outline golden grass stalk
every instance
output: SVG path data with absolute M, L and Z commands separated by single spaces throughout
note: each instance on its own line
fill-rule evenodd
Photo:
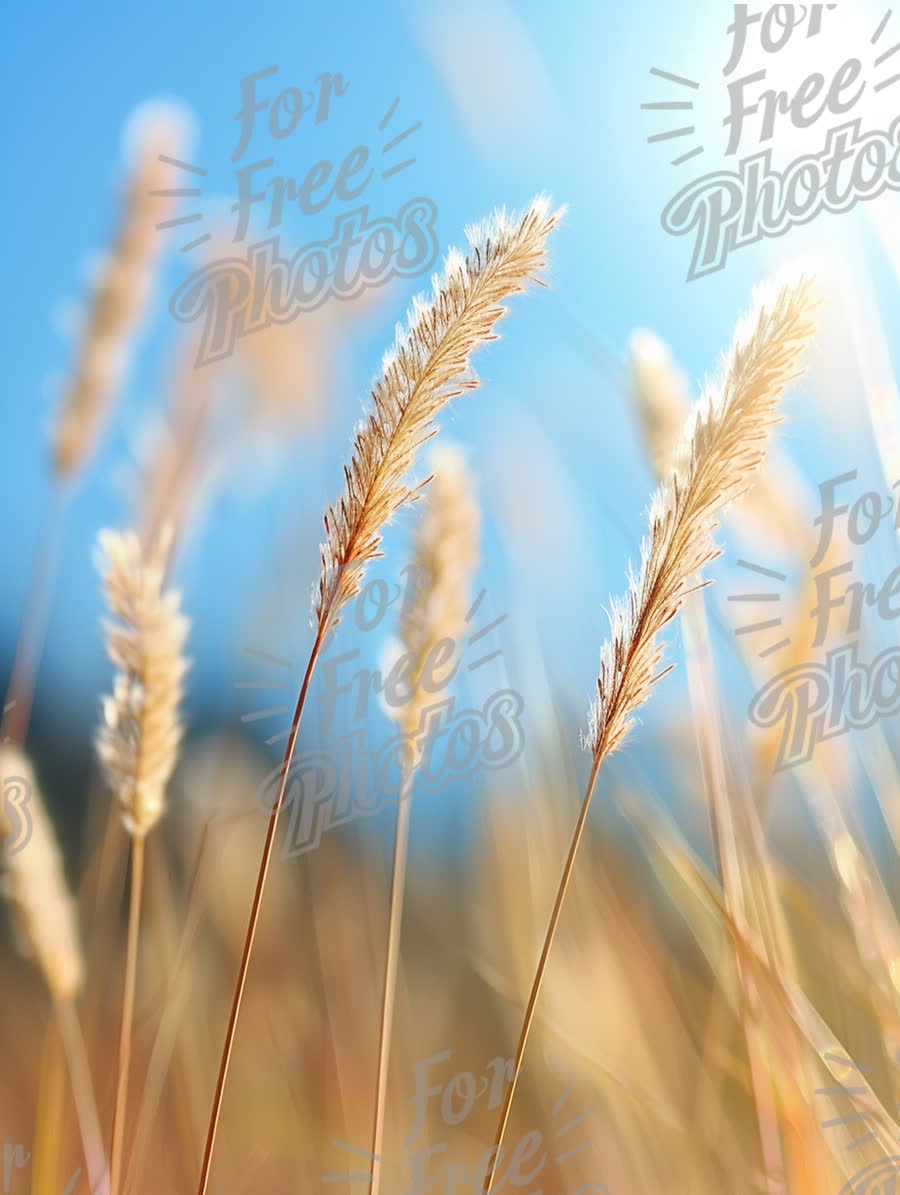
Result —
M 366 565 L 378 556 L 384 524 L 419 495 L 423 486 L 409 487 L 405 480 L 420 446 L 435 433 L 434 419 L 453 397 L 478 385 L 470 370 L 470 357 L 482 344 L 496 338 L 494 327 L 506 310 L 505 301 L 523 291 L 546 263 L 546 240 L 561 218 L 562 210 L 553 212 L 547 197 L 538 197 L 518 216 L 498 212 L 479 227 L 466 230 L 470 248 L 465 258 L 456 250 L 449 252 L 443 273 L 434 279 L 431 299 L 414 299 L 406 328 L 399 331 L 372 391 L 373 409 L 356 431 L 351 462 L 345 469 L 345 492 L 325 514 L 326 539 L 321 548 L 321 573 L 313 601 L 316 634 L 298 697 L 283 759 L 280 784 L 269 820 L 215 1089 L 197 1194 L 206 1195 L 217 1128 L 241 1003 L 291 763 L 310 682 L 326 635 L 338 623 L 343 606 L 359 592 Z
M 628 597 L 612 603 L 610 638 L 602 649 L 596 701 L 591 709 L 585 743 L 593 755 L 588 784 L 565 864 L 536 971 L 517 1048 L 512 1082 L 507 1089 L 496 1135 L 494 1159 L 499 1155 L 547 962 L 602 762 L 621 745 L 633 724 L 633 714 L 649 697 L 656 683 L 669 669 L 660 670 L 663 650 L 658 635 L 677 614 L 696 583 L 697 573 L 721 553 L 711 537 L 722 509 L 741 496 L 764 459 L 768 432 L 776 421 L 778 403 L 787 385 L 802 374 L 801 356 L 814 331 L 812 286 L 809 279 L 758 292 L 752 313 L 740 321 L 718 385 L 708 386 L 690 415 L 671 478 L 658 489 L 649 512 L 650 531 L 642 546 L 642 565 L 637 575 L 631 575 Z M 489 1192 L 496 1166 L 486 1176 L 484 1190 Z
M 0 746 L 0 779 L 5 798 L 14 787 L 21 815 L 28 820 L 28 836 L 21 842 L 17 839 L 6 856 L 3 888 L 17 932 L 17 941 L 24 953 L 33 958 L 50 990 L 67 1062 L 76 1112 L 92 1191 L 103 1191 L 106 1179 L 105 1155 L 93 1087 L 75 1002 L 84 978 L 84 965 L 75 902 L 67 883 L 60 850 L 32 768 L 25 754 L 13 745 Z
M 769 862 L 761 839 L 746 825 L 753 817 L 752 801 L 745 796 L 742 803 L 739 781 L 727 774 L 717 685 L 702 594 L 692 594 L 684 609 L 684 638 L 689 690 L 719 879 L 722 886 L 726 908 L 743 933 L 759 939 L 769 961 L 775 960 L 783 973 L 792 978 L 796 969 L 771 881 Z M 768 1043 L 762 1031 L 760 1002 L 753 978 L 737 955 L 733 960 L 741 1004 L 741 1028 L 746 1046 L 761 1152 L 770 1191 L 785 1168 L 775 1104 L 775 1081 L 765 1063 Z M 714 1083 L 698 1088 L 697 1116 L 700 1121 L 713 1103 L 719 1115 L 723 1096 Z M 704 1057 L 713 1049 L 723 1005 L 713 1008 L 707 1028 Z M 789 1026 L 781 1037 L 784 1067 L 796 1052 Z M 782 1100 L 786 1082 L 777 1083 Z M 705 1105 L 701 1099 L 704 1090 L 711 1096 Z M 739 817 L 744 833 L 739 836 Z
M 439 644 L 450 641 L 456 652 L 471 600 L 471 579 L 478 560 L 479 511 L 474 496 L 474 487 L 460 450 L 446 445 L 433 451 L 431 461 L 433 472 L 431 492 L 417 530 L 411 564 L 411 584 L 414 588 L 401 613 L 399 636 L 404 655 L 411 662 L 407 673 L 411 697 L 402 707 L 388 707 L 388 713 L 398 721 L 408 739 L 416 733 L 428 698 L 420 681 L 427 662 Z M 394 846 L 388 928 L 388 943 L 382 997 L 372 1149 L 373 1161 L 370 1195 L 379 1195 L 386 1101 L 391 1051 L 391 1039 L 399 963 L 412 794 L 417 764 L 423 745 L 417 740 L 402 768 Z
M 150 112 L 136 147 L 134 167 L 126 185 L 121 224 L 112 250 L 100 265 L 91 304 L 72 377 L 67 386 L 52 433 L 52 451 L 55 473 L 60 480 L 69 479 L 80 469 L 93 446 L 105 414 L 119 384 L 136 330 L 148 299 L 160 235 L 156 228 L 166 211 L 155 192 L 162 191 L 171 180 L 172 168 L 159 160 L 160 153 L 177 156 L 185 133 L 169 111 Z
M 108 657 L 118 670 L 112 695 L 104 699 L 97 748 L 109 787 L 118 798 L 132 847 L 132 858 L 125 976 L 111 1150 L 111 1195 L 120 1190 L 123 1140 L 125 1128 L 144 867 L 144 840 L 164 812 L 166 787 L 175 765 L 182 732 L 179 710 L 187 665 L 184 652 L 189 622 L 179 611 L 179 594 L 164 590 L 170 535 L 163 535 L 154 550 L 144 554 L 135 535 L 103 532 L 99 538 L 105 598 L 111 613 L 119 622 L 105 624 Z
M 691 594 L 684 611 L 684 639 L 689 688 L 719 877 L 727 905 L 738 924 L 745 928 L 753 917 L 753 909 L 746 907 L 744 884 L 753 887 L 753 878 L 741 865 L 732 795 L 726 775 L 720 720 L 718 687 L 710 647 L 707 618 L 702 593 Z M 632 356 L 636 403 L 643 427 L 648 456 L 660 483 L 673 467 L 687 406 L 688 384 L 663 343 L 649 333 L 638 333 L 632 339 Z M 769 1178 L 784 1169 L 770 1085 L 766 1082 L 761 1063 L 765 1048 L 759 1031 L 756 995 L 745 969 L 735 959 L 735 969 L 747 1014 L 742 1023 L 748 1053 L 762 1153 Z M 697 1115 L 699 1120 L 714 1101 L 717 1111 L 721 1108 L 721 1091 L 713 1084 L 698 1087 Z M 716 1004 L 707 1029 L 706 1051 L 712 1047 L 724 1005 Z M 763 937 L 770 921 L 777 924 L 777 913 L 770 906 L 768 918 L 763 917 Z M 753 496 L 770 487 L 762 480 L 753 486 Z M 773 906 L 765 891 L 761 892 L 761 903 Z M 703 1104 L 700 1098 L 704 1090 L 710 1091 L 710 1100 Z M 788 960 L 782 952 L 780 964 L 786 968 Z M 767 862 L 761 854 L 759 865 L 763 869 Z
M 858 947 L 860 962 L 870 974 L 873 992 L 886 999 L 888 1006 L 896 1002 L 897 986 L 891 979 L 898 955 L 897 938 L 887 899 L 867 850 L 858 848 L 835 797 L 835 776 L 846 776 L 846 763 L 839 745 L 828 741 L 820 746 L 826 763 L 803 772 L 800 781 L 819 824 L 839 888 L 841 900 Z M 671 467 L 678 437 L 674 429 L 687 404 L 687 385 L 665 345 L 651 333 L 637 332 L 631 342 L 632 373 L 636 403 L 650 460 L 660 482 Z M 807 560 L 814 553 L 801 494 L 784 461 L 773 462 L 741 505 L 740 516 L 752 513 L 761 526 L 776 531 Z M 807 570 L 792 611 L 789 657 L 781 667 L 806 662 L 816 655 L 809 613 L 816 601 L 815 577 Z M 762 776 L 772 776 L 781 730 L 775 727 L 755 738 Z M 691 640 L 706 645 L 708 635 L 703 607 L 699 602 L 686 610 Z M 708 757 L 718 749 L 713 717 L 697 717 L 694 721 Z M 828 546 L 820 566 L 824 571 L 841 561 L 850 547 L 839 534 Z M 744 636 L 739 642 L 745 659 L 752 672 L 758 646 Z M 714 817 L 713 827 L 716 844 L 726 821 Z M 760 872 L 767 870 L 765 857 L 758 851 Z M 724 792 L 722 783 L 711 785 L 711 793 Z M 764 813 L 768 799 L 764 794 L 761 805 Z M 688 653 L 689 672 L 695 663 Z M 726 895 L 738 889 L 726 885 Z M 753 818 L 753 810 L 748 807 L 745 816 Z M 896 1052 L 887 1041 L 888 1054 Z
M 546 263 L 546 239 L 562 217 L 563 209 L 553 212 L 547 197 L 539 197 L 518 217 L 499 212 L 479 227 L 466 230 L 471 250 L 465 258 L 455 250 L 448 253 L 444 273 L 434 280 L 432 297 L 414 300 L 407 328 L 400 331 L 372 391 L 374 409 L 357 430 L 351 462 L 345 469 L 346 491 L 326 513 L 321 575 L 313 607 L 318 625 L 333 625 L 345 603 L 358 593 L 365 566 L 379 555 L 382 528 L 403 506 L 415 500 L 421 487 L 409 487 L 404 481 L 420 445 L 435 433 L 434 418 L 453 397 L 478 385 L 478 379 L 469 373 L 469 357 L 480 344 L 495 338 L 493 327 L 505 312 L 504 301 L 524 290 Z

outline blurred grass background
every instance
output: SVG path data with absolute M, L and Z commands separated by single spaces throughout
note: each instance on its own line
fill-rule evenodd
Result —
M 900 476 L 897 442 L 898 199 L 894 194 L 733 255 L 722 273 L 686 285 L 687 245 L 662 232 L 658 213 L 679 179 L 646 142 L 651 65 L 718 80 L 725 21 L 721 5 L 698 3 L 686 14 L 667 5 L 375 5 L 127 8 L 97 3 L 73 11 L 39 3 L 10 17 L 3 53 L 9 187 L 3 197 L 9 279 L 0 300 L 7 339 L 0 670 L 9 678 L 43 532 L 55 516 L 47 436 L 89 311 L 93 255 L 107 251 L 120 217 L 136 108 L 176 100 L 191 127 L 189 160 L 204 166 L 203 211 L 220 220 L 231 195 L 241 78 L 277 62 L 279 88 L 338 70 L 351 85 L 329 119 L 274 147 L 278 170 L 300 177 L 312 163 L 376 141 L 376 124 L 396 95 L 405 120 L 420 122 L 414 167 L 366 192 L 373 214 L 390 214 L 415 194 L 436 202 L 442 253 L 495 204 L 518 206 L 543 189 L 570 208 L 551 249 L 550 289 L 516 301 L 499 343 L 475 360 L 484 388 L 454 405 L 441 427 L 466 450 L 484 520 L 478 578 L 503 656 L 460 700 L 509 684 L 526 697 L 525 754 L 507 771 L 415 797 L 387 1156 L 406 1182 L 414 1063 L 449 1048 L 446 1077 L 509 1055 L 588 765 L 577 745 L 606 628 L 602 607 L 635 558 L 654 481 L 633 400 L 629 335 L 648 326 L 668 343 L 696 395 L 758 279 L 800 252 L 822 259 L 827 296 L 809 378 L 789 395 L 776 482 L 800 528 L 812 532 L 817 484 L 840 471 L 859 470 L 858 491 L 886 492 Z M 808 555 L 772 510 L 730 518 L 707 602 L 751 911 L 737 933 L 719 904 L 706 799 L 683 666 L 662 685 L 628 748 L 607 768 L 542 1005 L 540 1031 L 509 1139 L 552 1126 L 556 1098 L 572 1082 L 572 1108 L 591 1108 L 587 1154 L 546 1172 L 544 1190 L 837 1191 L 848 1177 L 889 1153 L 890 1133 L 855 1148 L 843 1097 L 816 1093 L 865 1074 L 890 1120 L 897 1118 L 896 733 L 892 720 L 839 741 L 799 772 L 774 779 L 745 712 L 757 684 L 741 652 L 727 595 L 748 587 L 739 558 L 784 571 L 800 618 Z M 252 721 L 261 691 L 236 686 L 271 674 L 248 647 L 293 661 L 292 684 L 309 649 L 308 597 L 317 573 L 322 510 L 338 493 L 351 430 L 395 324 L 426 279 L 398 282 L 241 341 L 232 359 L 194 372 L 191 333 L 173 323 L 167 299 L 191 268 L 178 238 L 156 233 L 161 260 L 105 430 L 66 504 L 28 744 L 80 899 L 90 971 L 82 1011 L 104 1125 L 108 1122 L 120 988 L 124 871 L 118 828 L 92 762 L 98 699 L 108 686 L 93 549 L 98 528 L 139 523 L 155 484 L 171 500 L 165 445 L 185 446 L 197 411 L 208 419 L 174 576 L 192 623 L 186 742 L 162 836 L 152 844 L 135 1043 L 138 1189 L 191 1190 L 265 821 L 253 803 L 288 715 Z M 333 1140 L 366 1148 L 374 1071 L 392 807 L 275 868 L 240 1034 L 214 1190 L 306 1189 L 347 1164 Z M 0 1143 L 30 1143 L 32 1191 L 60 1192 L 79 1159 L 62 1062 L 39 977 L 7 947 L 3 954 Z M 381 666 L 394 612 L 369 634 L 345 619 L 334 651 L 360 650 L 359 668 Z M 897 538 L 888 524 L 854 560 L 854 577 L 879 583 L 897 562 Z M 472 1166 L 494 1130 L 485 1101 L 450 1137 L 452 1156 Z M 407 560 L 415 511 L 389 530 L 378 575 L 394 584 Z M 295 245 L 326 235 L 335 210 L 284 228 Z M 865 621 L 867 658 L 894 641 L 893 623 Z M 365 724 L 373 744 L 391 736 L 389 719 L 373 702 Z M 748 939 L 789 987 L 795 1003 L 745 951 Z M 171 1058 L 150 1062 L 160 1025 L 171 1026 Z M 321 725 L 311 707 L 300 746 L 315 746 Z M 139 1100 L 156 1082 L 161 1097 L 155 1118 Z M 860 3 L 858 20 L 874 28 L 883 10 Z M 685 662 L 681 631 L 673 631 L 670 659 Z M 428 1138 L 449 1137 L 435 1108 Z

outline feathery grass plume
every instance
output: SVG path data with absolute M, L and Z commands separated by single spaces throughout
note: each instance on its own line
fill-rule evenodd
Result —
M 409 677 L 410 700 L 401 706 L 388 706 L 388 713 L 399 722 L 406 734 L 413 734 L 418 727 L 424 696 L 419 681 L 430 654 L 442 640 L 456 641 L 463 631 L 471 599 L 471 578 L 478 561 L 479 509 L 474 494 L 474 486 L 462 453 L 455 445 L 445 444 L 433 449 L 430 459 L 432 478 L 429 494 L 414 536 L 413 557 L 410 572 L 410 590 L 403 604 L 398 631 L 402 651 L 414 661 Z
M 812 282 L 803 280 L 758 292 L 753 312 L 739 323 L 719 386 L 708 386 L 693 410 L 676 456 L 674 474 L 656 493 L 649 513 L 650 528 L 642 546 L 640 572 L 630 577 L 629 595 L 611 605 L 611 637 L 602 650 L 597 701 L 592 708 L 585 742 L 598 760 L 606 757 L 619 747 L 632 726 L 631 713 L 647 700 L 658 678 L 663 649 L 656 637 L 679 611 L 699 571 L 722 553 L 711 538 L 721 511 L 742 495 L 764 458 L 768 431 L 777 420 L 777 404 L 786 386 L 802 374 L 801 355 L 814 331 Z
M 454 396 L 477 385 L 477 380 L 469 371 L 469 359 L 479 345 L 497 337 L 493 327 L 505 312 L 504 302 L 524 289 L 546 263 L 546 239 L 562 218 L 563 210 L 551 211 L 549 198 L 537 197 L 522 215 L 511 217 L 501 211 L 479 228 L 467 230 L 470 249 L 465 259 L 456 250 L 449 253 L 443 274 L 435 278 L 431 300 L 414 300 L 407 330 L 400 329 L 372 391 L 374 410 L 357 429 L 351 462 L 345 469 L 346 492 L 325 514 L 326 539 L 321 548 L 321 575 L 312 600 L 316 634 L 300 689 L 285 749 L 277 798 L 272 808 L 249 917 L 248 929 L 221 1058 L 198 1186 L 198 1195 L 207 1192 L 225 1085 L 268 872 L 300 724 L 313 672 L 328 632 L 338 623 L 343 605 L 359 592 L 366 564 L 378 555 L 383 525 L 404 506 L 418 498 L 424 483 L 411 489 L 404 480 L 421 445 L 435 433 L 434 418 Z
M 415 537 L 409 588 L 400 617 L 399 638 L 406 659 L 411 663 L 405 673 L 410 696 L 401 706 L 387 705 L 389 715 L 399 723 L 408 741 L 418 732 L 426 698 L 422 683 L 424 669 L 437 646 L 450 641 L 456 654 L 470 602 L 471 579 L 478 560 L 479 511 L 462 452 L 447 444 L 431 452 L 432 484 Z M 370 1187 L 371 1195 L 379 1193 L 392 1030 L 399 962 L 412 793 L 416 771 L 424 744 L 418 739 L 403 761 L 394 844 L 387 948 L 381 1010 L 376 1097 L 372 1139 L 373 1168 Z
M 11 908 L 22 951 L 32 956 L 42 972 L 53 997 L 62 1002 L 72 999 L 80 988 L 83 977 L 83 961 L 79 937 L 75 904 L 67 884 L 62 860 L 51 820 L 44 806 L 30 763 L 21 751 L 9 745 L 0 746 L 0 772 L 4 793 L 11 782 L 20 786 L 24 795 L 22 806 L 30 821 L 30 836 L 20 847 L 6 855 L 4 890 Z
M 776 421 L 777 404 L 786 386 L 802 374 L 801 355 L 814 331 L 812 281 L 804 279 L 757 293 L 753 312 L 739 322 L 719 386 L 708 386 L 690 414 L 669 480 L 658 489 L 650 510 L 650 531 L 642 546 L 642 565 L 638 576 L 632 575 L 628 599 L 612 603 L 611 636 L 602 649 L 597 701 L 592 707 L 584 743 L 594 755 L 590 775 L 560 880 L 528 1000 L 514 1060 L 513 1078 L 505 1093 L 492 1156 L 499 1157 L 549 957 L 586 823 L 599 770 L 604 760 L 620 746 L 631 727 L 633 711 L 647 700 L 655 684 L 669 669 L 659 671 L 663 649 L 656 639 L 698 585 L 696 574 L 721 553 L 712 539 L 718 513 L 744 493 L 765 455 L 767 433 Z M 491 1191 L 497 1163 L 485 1174 L 484 1193 Z
M 154 105 L 135 113 L 133 163 L 126 188 L 121 223 L 114 246 L 100 265 L 73 376 L 69 379 L 52 433 L 52 454 L 57 477 L 69 478 L 81 467 L 93 444 L 110 401 L 121 379 L 134 335 L 149 296 L 160 233 L 155 229 L 169 205 L 157 196 L 171 180 L 171 167 L 158 160 L 161 153 L 177 157 L 186 134 L 181 117 L 168 107 Z
M 632 387 L 649 461 L 659 482 L 666 480 L 673 465 L 691 403 L 690 384 L 667 345 L 650 331 L 638 330 L 633 334 L 630 344 Z M 769 539 L 773 534 L 790 550 L 801 550 L 806 554 L 809 535 L 805 487 L 788 458 L 773 446 L 765 472 L 757 478 L 732 516 L 748 535 L 758 535 L 761 528 Z
M 631 367 L 632 388 L 645 439 L 647 452 L 655 475 L 661 482 L 670 471 L 690 406 L 689 385 L 687 377 L 677 366 L 666 344 L 650 331 L 638 330 L 632 336 L 629 344 Z
M 686 661 L 698 740 L 705 763 L 702 770 L 710 807 L 712 832 L 726 907 L 743 933 L 751 934 L 781 973 L 796 982 L 797 966 L 780 903 L 776 897 L 772 864 L 764 848 L 756 807 L 734 776 L 729 784 L 725 775 L 715 678 L 709 653 L 708 630 L 703 601 L 695 594 L 684 610 Z M 812 1076 L 792 1030 L 779 1009 L 762 1032 L 760 1011 L 746 973 L 736 958 L 734 970 L 746 1006 L 755 1011 L 742 1023 L 748 1054 L 758 1062 L 750 1068 L 760 1130 L 759 1139 L 771 1173 L 782 1172 L 802 1143 L 816 1136 L 815 1119 L 799 1094 L 812 1086 Z M 878 890 L 863 853 L 855 853 L 860 867 L 848 884 L 835 865 L 848 922 L 860 947 L 859 957 L 872 982 L 872 990 L 891 999 L 889 970 L 881 964 L 897 954 L 889 949 L 891 919 L 877 916 Z M 769 535 L 775 531 L 806 560 L 812 555 L 803 496 L 784 459 L 771 461 L 740 507 L 738 517 L 744 521 L 751 513 Z M 648 453 L 661 481 L 672 464 L 675 442 L 665 425 L 668 454 L 659 465 L 659 453 L 667 447 L 659 438 L 659 424 L 646 417 L 642 404 L 665 408 L 674 370 L 663 345 L 659 353 L 650 337 L 651 364 L 662 363 L 658 373 L 644 369 L 644 393 L 637 393 Z M 824 774 L 800 779 L 819 818 L 827 845 L 856 848 L 846 829 L 838 838 L 842 817 L 836 802 L 826 815 L 820 813 L 828 801 L 829 783 Z M 797 662 L 814 656 L 808 613 L 815 600 L 808 592 L 795 603 L 797 615 L 791 641 Z M 710 1080 L 697 1103 L 698 1125 L 708 1116 L 713 1123 L 721 1108 L 722 1085 Z M 769 1034 L 780 1042 L 777 1078 L 765 1079 L 762 1062 Z M 792 1107 L 793 1132 L 780 1143 L 772 1097 L 773 1084 L 779 1108 Z M 761 742 L 762 774 L 771 775 L 778 732 Z M 708 1036 L 704 1063 L 715 1048 L 712 1027 Z M 748 664 L 755 663 L 755 653 L 741 637 Z M 840 770 L 840 758 L 832 755 L 828 765 Z M 821 1173 L 816 1175 L 815 1190 L 822 1189 Z
M 179 611 L 179 593 L 163 589 L 170 539 L 168 531 L 161 535 L 155 548 L 144 554 L 134 533 L 119 534 L 108 530 L 99 536 L 105 598 L 110 611 L 120 623 L 105 623 L 108 658 L 119 669 L 112 692 L 102 703 L 102 723 L 98 736 L 98 750 L 109 785 L 122 805 L 125 827 L 132 836 L 145 836 L 164 812 L 165 790 L 175 764 L 182 732 L 179 709 L 188 664 L 183 654 L 190 623 Z
M 740 926 L 751 924 L 772 951 L 783 946 L 782 971 L 794 965 L 788 949 L 770 930 L 780 924 L 779 913 L 765 885 L 758 885 L 759 905 L 767 914 L 757 917 L 757 906 L 744 895 L 752 889 L 756 876 L 746 861 L 747 839 L 739 836 L 739 818 L 748 816 L 729 783 L 721 725 L 719 687 L 710 649 L 708 624 L 702 594 L 692 594 L 684 606 L 684 639 L 688 684 L 718 872 L 728 906 Z M 689 405 L 687 379 L 677 370 L 667 349 L 652 333 L 638 333 L 632 340 L 638 410 L 642 420 L 647 452 L 659 481 L 664 481 L 675 462 L 680 435 Z M 784 1169 L 773 1110 L 771 1086 L 760 1079 L 762 1068 L 756 1064 L 749 1067 L 754 1093 L 760 1144 L 767 1174 Z M 749 1016 L 742 1025 L 748 1055 L 758 1064 L 763 1053 L 761 1032 L 755 1016 Z M 705 1117 L 715 1118 L 721 1101 L 721 1091 L 712 1081 L 706 1090 L 708 1098 L 698 1100 L 697 1119 L 702 1126 Z M 755 1009 L 754 995 L 740 966 L 733 966 L 747 1009 Z M 716 1028 L 711 1023 L 703 1050 L 713 1049 Z M 771 487 L 763 480 L 755 484 L 748 499 Z M 758 868 L 764 872 L 768 862 L 761 853 Z
M 359 592 L 365 565 L 379 555 L 382 528 L 403 506 L 417 499 L 421 488 L 403 483 L 420 445 L 434 434 L 435 415 L 455 396 L 478 385 L 478 378 L 469 371 L 469 358 L 479 345 L 496 337 L 493 327 L 505 312 L 505 300 L 521 292 L 545 265 L 547 237 L 560 221 L 564 208 L 553 212 L 548 198 L 540 196 L 519 216 L 500 211 L 483 224 L 466 230 L 470 248 L 465 258 L 453 249 L 448 255 L 443 273 L 434 279 L 432 298 L 420 296 L 413 302 L 406 329 L 399 328 L 394 346 L 383 359 L 382 371 L 372 390 L 374 409 L 357 429 L 351 463 L 345 468 L 346 492 L 325 514 L 326 539 L 321 548 L 321 574 L 314 600 L 314 619 L 320 627 L 334 626 L 343 605 Z

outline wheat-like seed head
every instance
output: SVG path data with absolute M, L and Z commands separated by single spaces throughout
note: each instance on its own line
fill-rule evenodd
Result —
M 814 332 L 812 282 L 806 278 L 794 283 L 758 292 L 752 313 L 740 322 L 724 366 L 720 385 L 708 385 L 689 416 L 670 480 L 658 488 L 649 513 L 649 532 L 642 545 L 640 572 L 631 575 L 628 596 L 612 602 L 610 637 L 602 649 L 597 700 L 591 709 L 585 743 L 599 761 L 617 749 L 632 726 L 631 713 L 647 700 L 658 678 L 663 649 L 656 636 L 674 618 L 697 582 L 697 573 L 721 553 L 711 538 L 720 512 L 743 493 L 765 457 L 767 434 L 777 419 L 777 404 L 786 386 L 802 374 L 801 356 Z
M 415 535 L 410 571 L 410 588 L 399 619 L 399 638 L 402 651 L 413 661 L 408 680 L 412 695 L 410 701 L 399 707 L 389 707 L 389 711 L 402 725 L 405 733 L 412 734 L 418 726 L 427 695 L 420 682 L 429 657 L 442 641 L 453 641 L 456 652 L 471 600 L 471 579 L 478 562 L 479 509 L 474 494 L 474 486 L 461 451 L 453 445 L 437 447 L 431 454 L 432 482 Z
M 162 535 L 156 549 L 144 556 L 136 535 L 102 532 L 99 539 L 105 596 L 108 608 L 120 623 L 105 623 L 108 656 L 117 669 L 113 693 L 102 702 L 102 722 L 98 735 L 98 750 L 110 787 L 122 804 L 125 827 L 133 835 L 146 835 L 164 812 L 165 789 L 175 765 L 182 732 L 179 710 L 187 664 L 183 652 L 189 628 L 188 620 L 179 612 L 179 594 L 163 589 L 170 535 Z
M 465 258 L 455 250 L 449 253 L 443 273 L 434 279 L 432 297 L 415 299 L 405 329 L 400 328 L 372 391 L 374 409 L 357 429 L 351 461 L 345 468 L 345 493 L 325 514 L 326 539 L 321 548 L 321 572 L 313 607 L 315 621 L 323 630 L 336 624 L 344 604 L 359 592 L 365 565 L 378 556 L 383 526 L 405 505 L 415 500 L 421 489 L 403 483 L 420 446 L 435 433 L 434 418 L 453 397 L 479 384 L 469 369 L 469 359 L 478 346 L 496 337 L 493 328 L 505 311 L 504 301 L 524 290 L 545 264 L 547 237 L 561 219 L 563 209 L 553 212 L 548 199 L 540 196 L 518 217 L 499 212 L 481 226 L 466 230 L 470 248 Z
M 45 808 L 29 761 L 19 749 L 8 744 L 0 747 L 0 780 L 5 794 L 10 783 L 20 788 L 22 814 L 30 828 L 26 839 L 6 856 L 4 892 L 10 905 L 21 949 L 34 958 L 55 998 L 62 1002 L 71 999 L 81 987 L 84 970 L 74 901 L 67 884 L 62 860 L 51 821 Z
M 128 181 L 120 227 L 115 245 L 99 266 L 91 304 L 72 377 L 68 382 L 52 433 L 52 452 L 55 471 L 59 477 L 70 477 L 80 468 L 92 446 L 106 410 L 123 373 L 133 334 L 148 298 L 159 233 L 155 227 L 166 212 L 155 195 L 170 179 L 170 169 L 158 159 L 161 152 L 177 155 L 185 133 L 171 112 L 157 112 L 142 131 L 134 168 Z
M 652 332 L 640 329 L 631 336 L 630 347 L 632 387 L 651 465 L 658 481 L 664 480 L 672 465 L 675 451 L 681 437 L 690 404 L 688 379 L 675 363 L 667 346 Z

